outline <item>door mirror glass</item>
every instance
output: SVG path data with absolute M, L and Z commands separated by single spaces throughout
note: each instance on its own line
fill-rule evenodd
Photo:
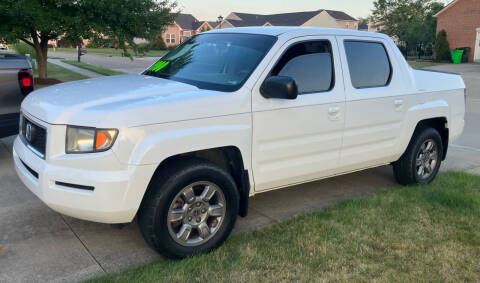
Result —
M 293 100 L 297 98 L 298 94 L 298 90 L 296 82 L 293 78 L 285 76 L 271 76 L 265 80 L 260 89 L 260 91 L 263 97 L 268 98 L 288 99 Z

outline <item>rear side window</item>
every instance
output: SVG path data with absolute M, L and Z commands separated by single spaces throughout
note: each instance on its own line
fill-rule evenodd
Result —
M 328 91 L 333 88 L 334 82 L 333 62 L 331 45 L 329 41 L 323 40 L 321 41 L 303 42 L 294 45 L 287 50 L 273 69 L 271 73 L 272 76 L 287 76 L 295 79 L 300 94 L 320 92 Z
M 352 83 L 355 88 L 359 88 L 380 87 L 388 85 L 390 81 L 392 71 L 390 62 L 384 46 L 383 44 L 377 42 L 345 41 L 344 44 Z

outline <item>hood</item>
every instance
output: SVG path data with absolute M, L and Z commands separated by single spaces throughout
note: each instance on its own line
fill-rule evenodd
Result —
M 22 104 L 22 110 L 39 119 L 51 124 L 65 124 L 78 126 L 115 128 L 128 127 L 190 119 L 213 114 L 216 110 L 211 101 L 212 97 L 224 96 L 229 94 L 206 90 L 201 90 L 194 86 L 179 82 L 143 75 L 123 75 L 84 80 L 60 84 L 34 91 L 25 98 Z M 195 110 L 192 106 L 196 104 L 210 104 L 209 113 Z

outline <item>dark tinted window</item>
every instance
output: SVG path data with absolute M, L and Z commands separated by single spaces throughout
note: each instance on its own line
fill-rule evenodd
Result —
M 326 41 L 316 41 L 314 42 L 305 42 L 297 44 L 289 48 L 279 61 L 272 71 L 271 75 L 276 76 L 286 76 L 294 78 L 297 84 L 298 88 L 300 94 L 328 91 L 332 88 L 334 84 L 332 52 L 330 42 Z
M 352 83 L 355 88 L 378 87 L 388 85 L 391 75 L 391 68 L 388 56 L 384 47 L 383 44 L 374 42 L 346 41 L 344 42 L 345 48 Z
M 215 33 L 211 34 L 202 34 L 192 38 L 168 53 L 155 64 L 142 74 L 183 82 L 194 85 L 200 88 L 223 91 L 234 91 L 239 89 L 245 82 L 276 41 L 276 37 L 272 36 L 248 34 L 240 34 Z

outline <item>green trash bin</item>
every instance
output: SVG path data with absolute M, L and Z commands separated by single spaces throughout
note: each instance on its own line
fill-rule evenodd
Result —
M 451 54 L 452 60 L 454 64 L 460 64 L 462 61 L 462 57 L 464 50 L 451 50 Z

